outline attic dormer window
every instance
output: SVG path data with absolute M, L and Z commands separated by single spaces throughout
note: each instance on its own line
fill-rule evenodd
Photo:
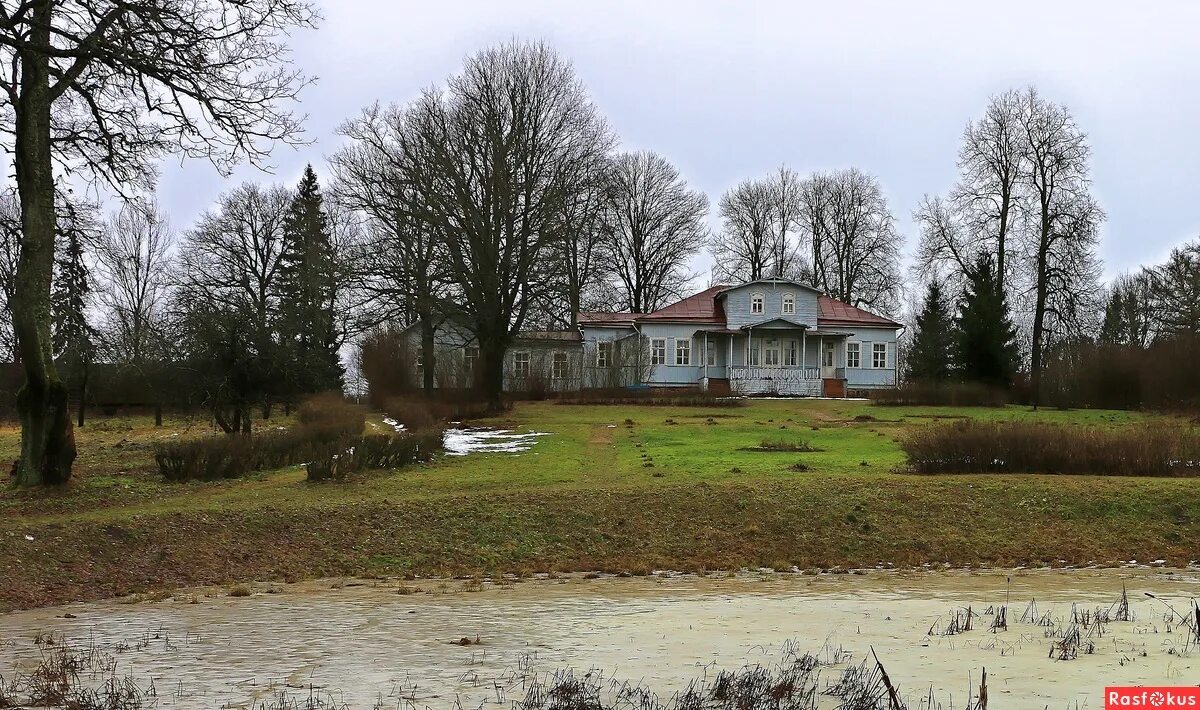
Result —
M 783 297 L 781 310 L 782 314 L 789 315 L 795 313 L 795 298 L 793 294 L 785 294 Z
M 760 293 L 754 293 L 751 298 L 751 307 L 750 309 L 752 314 L 762 314 L 764 311 L 764 296 Z

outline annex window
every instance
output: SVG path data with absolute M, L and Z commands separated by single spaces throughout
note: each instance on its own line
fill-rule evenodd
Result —
M 656 338 L 651 340 L 651 365 L 665 365 L 666 340 L 662 338 Z
M 675 356 L 675 364 L 685 366 L 690 365 L 691 340 L 682 338 L 676 341 Z
M 553 379 L 565 379 L 568 375 L 568 356 L 566 352 L 560 351 L 553 352 L 551 375 Z
M 467 373 L 472 373 L 479 356 L 479 348 L 474 346 L 468 346 L 464 348 L 464 368 Z
M 848 342 L 846 346 L 846 368 L 861 368 L 861 343 L 857 342 Z
M 778 339 L 773 338 L 766 340 L 764 351 L 764 366 L 778 367 L 780 363 L 780 345 Z
M 596 361 L 597 367 L 606 368 L 612 364 L 612 342 L 609 341 L 597 342 Z
M 787 315 L 795 313 L 795 296 L 792 294 L 784 294 L 782 300 L 781 313 Z
M 424 368 L 424 356 L 422 351 L 418 351 L 416 355 L 415 362 L 416 369 L 418 373 L 422 372 Z
M 759 341 L 751 339 L 749 346 L 749 366 L 760 366 L 760 345 Z
M 878 369 L 883 369 L 887 367 L 887 343 L 872 343 L 872 367 Z
M 798 365 L 799 355 L 799 342 L 796 340 L 789 340 L 787 346 L 785 364 L 789 367 L 795 367 Z
M 751 296 L 751 303 L 750 310 L 752 314 L 760 314 L 764 313 L 764 296 L 760 293 L 756 293 Z
M 514 371 L 515 375 L 522 377 L 528 377 L 531 373 L 531 366 L 530 353 L 527 351 L 519 351 L 514 353 L 513 357 Z
M 705 355 L 705 361 L 708 366 L 716 366 L 716 355 L 717 349 L 712 342 L 706 344 Z

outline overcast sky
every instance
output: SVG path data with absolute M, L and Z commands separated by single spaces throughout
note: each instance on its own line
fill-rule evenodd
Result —
M 1100 250 L 1109 276 L 1162 258 L 1174 244 L 1200 236 L 1200 3 L 1063 2 L 941 3 L 596 1 L 592 2 L 319 0 L 324 19 L 319 30 L 294 36 L 295 62 L 319 80 L 301 95 L 310 147 L 277 150 L 274 177 L 247 168 L 225 182 L 206 163 L 165 164 L 158 193 L 182 230 L 238 179 L 296 181 L 306 161 L 325 176 L 325 158 L 338 148 L 337 125 L 373 101 L 407 103 L 425 86 L 441 82 L 477 49 L 516 37 L 545 40 L 570 60 L 627 149 L 653 149 L 674 162 L 692 185 L 706 191 L 714 205 L 723 191 L 746 177 L 761 176 L 782 163 L 800 172 L 854 166 L 879 176 L 910 251 L 916 236 L 910 213 L 922 194 L 944 192 L 954 180 L 956 151 L 964 124 L 981 114 L 990 95 L 1030 84 L 1071 109 L 1093 148 L 1094 191 L 1107 213 Z

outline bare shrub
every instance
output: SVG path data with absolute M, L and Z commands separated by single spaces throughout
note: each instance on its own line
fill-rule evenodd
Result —
M 358 348 L 358 362 L 359 368 L 368 385 L 368 399 L 373 406 L 379 407 L 389 398 L 409 394 L 417 389 L 418 383 L 415 353 L 402 329 L 394 327 L 383 327 L 367 333 Z
M 991 472 L 1147 476 L 1179 476 L 1200 474 L 1200 435 L 1188 427 L 1155 423 L 1114 428 L 1023 422 L 988 422 L 961 420 L 951 424 L 925 427 L 903 440 L 902 445 L 912 469 L 922 473 L 987 473 Z
M 428 461 L 442 449 L 443 438 L 441 432 L 427 432 L 420 434 L 382 435 L 364 436 L 348 441 L 307 463 L 307 480 L 314 482 L 343 480 L 351 474 L 362 471 L 380 469 L 396 469 L 417 462 Z
M 963 383 L 945 382 L 941 383 L 921 382 L 911 382 L 897 388 L 879 389 L 871 391 L 870 396 L 873 404 L 893 406 L 950 406 L 1003 407 L 1009 403 L 1009 395 L 1005 390 L 976 383 Z

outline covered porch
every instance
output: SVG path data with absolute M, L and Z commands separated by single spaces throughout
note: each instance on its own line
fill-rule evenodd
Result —
M 716 391 L 727 387 L 733 394 L 777 396 L 845 396 L 845 344 L 850 334 L 815 329 L 783 318 L 735 330 L 716 330 L 697 333 L 698 338 L 702 338 L 706 356 L 702 382 L 703 388 Z

